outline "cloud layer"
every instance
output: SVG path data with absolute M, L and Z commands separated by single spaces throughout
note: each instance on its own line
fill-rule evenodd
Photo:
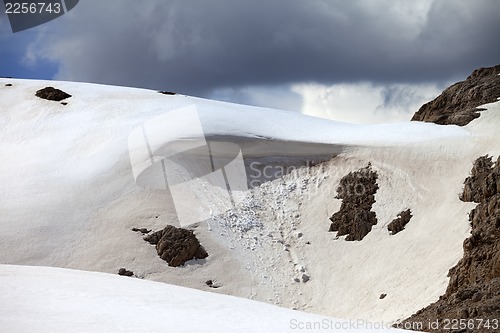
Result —
M 500 28 L 500 6 L 493 0 L 424 0 L 420 1 L 370 0 L 345 1 L 341 0 L 270 0 L 266 1 L 202 0 L 111 0 L 107 1 L 85 0 L 63 17 L 29 31 L 17 34 L 0 32 L 0 43 L 15 51 L 0 50 L 0 55 L 17 59 L 20 51 L 24 54 L 20 64 L 41 76 L 57 67 L 54 79 L 103 83 L 175 91 L 186 94 L 248 104 L 286 109 L 339 120 L 358 122 L 375 122 L 407 119 L 422 104 L 439 93 L 448 84 L 463 79 L 475 68 L 498 64 L 500 60 L 500 45 L 496 35 Z M 5 15 L 0 15 L 0 27 L 5 28 Z M 2 64 L 9 66 L 15 60 L 7 58 Z
M 317 84 L 297 84 L 292 87 L 292 91 L 302 96 L 302 112 L 309 115 L 323 118 L 352 123 L 380 123 L 408 121 L 422 104 L 436 97 L 442 89 L 434 84 L 375 84 L 367 82 L 360 83 L 338 84 L 328 86 Z
M 37 41 L 28 49 L 31 59 L 48 58 L 61 64 L 56 78 L 156 88 L 167 88 L 194 95 L 206 95 L 217 89 L 265 85 L 281 85 L 312 81 L 327 84 L 367 81 L 379 83 L 394 82 L 418 83 L 462 77 L 478 66 L 492 65 L 500 60 L 500 46 L 495 32 L 500 31 L 500 7 L 495 1 L 485 0 L 468 1 L 462 0 L 419 1 L 363 0 L 358 1 L 304 0 L 236 1 L 231 0 L 151 1 L 114 0 L 107 1 L 88 0 L 83 2 L 48 31 L 42 31 Z

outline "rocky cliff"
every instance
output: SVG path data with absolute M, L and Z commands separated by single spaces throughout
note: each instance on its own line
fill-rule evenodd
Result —
M 476 108 L 483 104 L 495 102 L 500 95 L 500 65 L 492 67 L 476 69 L 466 80 L 457 83 L 444 90 L 443 93 L 433 100 L 423 105 L 414 115 L 411 120 L 416 121 L 432 122 L 437 124 L 446 125 L 452 124 L 460 126 L 464 126 L 481 115 L 477 112 L 483 110 Z
M 500 330 L 500 156 L 494 166 L 491 157 L 483 156 L 475 161 L 470 177 L 465 180 L 463 192 L 459 198 L 464 201 L 479 203 L 477 207 L 470 212 L 469 217 L 472 228 L 470 237 L 463 242 L 464 256 L 455 267 L 451 268 L 449 272 L 450 281 L 445 294 L 436 302 L 421 310 L 404 322 L 423 323 L 423 331 L 440 332 L 450 331 L 461 332 L 492 332 Z

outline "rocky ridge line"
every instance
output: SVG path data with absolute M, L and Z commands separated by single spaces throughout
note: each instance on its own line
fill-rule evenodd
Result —
M 412 117 L 411 121 L 418 121 L 431 122 L 442 125 L 452 125 L 464 126 L 480 116 L 479 111 L 485 110 L 476 108 L 484 104 L 495 102 L 500 95 L 500 65 L 497 66 L 477 69 L 465 80 L 454 84 L 443 91 L 438 97 L 422 106 Z
M 448 321 L 457 321 L 458 325 L 456 332 L 470 332 L 489 333 L 497 331 L 494 327 L 500 328 L 500 156 L 493 167 L 492 157 L 482 156 L 475 161 L 470 177 L 465 180 L 463 192 L 459 198 L 464 201 L 480 203 L 469 213 L 469 219 L 472 227 L 471 236 L 463 242 L 464 256 L 455 267 L 451 268 L 449 272 L 450 281 L 445 294 L 440 297 L 438 301 L 419 311 L 403 322 L 406 323 L 424 323 L 422 330 L 432 332 L 452 332 L 443 326 Z M 428 323 L 442 323 L 437 327 L 430 327 Z M 466 327 L 460 327 L 460 319 L 464 323 Z

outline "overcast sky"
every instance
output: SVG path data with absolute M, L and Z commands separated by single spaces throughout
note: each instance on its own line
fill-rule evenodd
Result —
M 140 0 L 82 0 L 71 12 L 53 21 L 36 28 L 12 34 L 5 14 L 0 14 L 0 76 L 93 82 L 174 91 L 185 94 L 255 105 L 281 108 L 344 121 L 359 122 L 375 122 L 408 120 L 421 104 L 436 96 L 447 85 L 465 78 L 475 68 L 500 64 L 500 3 L 496 0 L 425 0 L 421 1 L 369 0 L 352 1 L 318 0 Z

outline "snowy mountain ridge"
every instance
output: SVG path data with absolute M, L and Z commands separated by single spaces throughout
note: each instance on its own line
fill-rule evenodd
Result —
M 355 125 L 328 121 L 290 112 L 237 105 L 179 95 L 164 95 L 148 90 L 67 82 L 0 79 L 0 155 L 0 180 L 4 189 L 0 193 L 0 264 L 50 266 L 116 274 L 121 266 L 131 270 L 135 277 L 261 301 L 301 311 L 283 312 L 288 324 L 279 326 L 265 315 L 267 326 L 255 327 L 254 331 L 288 331 L 292 312 L 306 316 L 302 311 L 350 320 L 395 323 L 434 301 L 445 291 L 448 281 L 447 272 L 462 256 L 462 243 L 471 230 L 466 215 L 475 204 L 461 202 L 458 197 L 473 162 L 478 156 L 500 154 L 498 127 L 500 102 L 487 104 L 480 117 L 463 127 L 413 122 L 385 125 Z M 168 267 L 133 228 L 162 229 L 166 224 L 179 225 L 174 202 L 168 189 L 142 188 L 136 185 L 129 155 L 128 138 L 143 123 L 190 105 L 196 106 L 206 140 L 227 140 L 241 147 L 249 180 L 258 180 L 230 211 L 190 227 L 210 255 L 205 259 L 191 261 L 180 267 Z M 43 300 L 59 290 L 52 285 L 54 279 L 67 275 L 68 279 L 94 281 L 95 293 L 113 295 L 119 291 L 98 287 L 124 283 L 137 291 L 141 282 L 119 277 L 79 273 L 46 268 L 1 266 L 0 275 L 8 284 L 0 284 L 5 297 L 0 303 L 1 313 L 12 314 L 0 320 L 0 326 L 23 332 L 44 321 L 43 304 L 29 308 L 34 320 L 23 325 L 20 319 L 27 305 L 8 301 L 23 295 Z M 369 163 L 378 176 L 374 207 L 378 222 L 361 242 L 349 242 L 329 231 L 329 217 L 339 209 L 341 202 L 335 198 L 338 183 L 347 174 L 366 167 Z M 34 92 L 47 86 L 53 86 L 73 95 L 62 103 L 37 98 Z M 171 128 L 184 128 L 168 140 L 199 139 L 181 116 L 168 117 Z M 386 227 L 400 212 L 410 207 L 413 217 L 402 232 L 391 236 Z M 205 200 L 217 203 L 219 196 L 199 181 L 193 190 Z M 164 326 L 181 331 L 208 330 L 199 320 L 184 320 L 182 326 Z M 44 289 L 38 294 L 31 289 L 23 291 L 23 280 L 37 278 Z M 66 292 L 84 297 L 89 307 L 100 306 L 97 298 L 87 298 L 76 285 Z M 115 330 L 149 331 L 145 329 L 123 327 L 110 320 Z M 158 305 L 174 309 L 182 291 L 173 303 L 158 301 Z M 230 330 L 240 323 L 223 321 L 223 329 Z M 234 309 L 243 316 L 248 305 L 234 305 Z M 116 318 L 132 325 L 131 313 L 124 309 L 127 318 Z M 54 330 L 68 328 L 54 319 Z M 134 291 L 133 301 L 138 302 L 144 295 Z M 64 294 L 53 304 L 63 304 Z M 101 314 L 86 312 L 93 319 Z M 217 308 L 222 313 L 233 306 Z M 94 327 L 103 331 L 112 326 Z M 217 288 L 207 285 L 209 279 Z M 207 297 L 205 302 L 218 302 Z M 70 322 L 78 319 L 68 316 Z

